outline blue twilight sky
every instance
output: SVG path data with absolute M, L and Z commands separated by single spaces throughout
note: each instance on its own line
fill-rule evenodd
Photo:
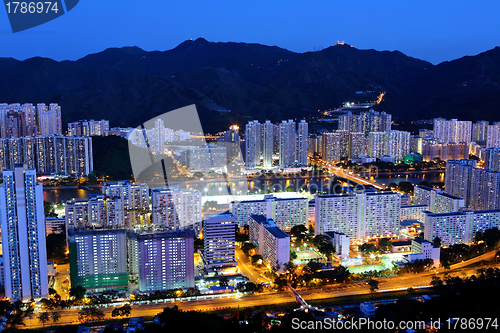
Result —
M 12 57 L 20 60 L 36 56 L 49 57 L 58 60 L 74 60 L 110 47 L 137 46 L 145 50 L 167 50 L 190 38 L 195 39 L 202 36 L 209 41 L 231 41 L 257 43 L 277 46 L 298 52 L 304 52 L 330 46 L 340 40 L 360 49 L 399 50 L 410 56 L 437 63 L 483 52 L 500 44 L 500 0 L 461 1 L 427 0 L 368 1 L 358 0 L 312 0 L 306 1 L 256 0 L 250 1 L 234 0 L 230 1 L 164 0 L 137 1 L 127 0 L 80 0 L 79 4 L 72 10 L 58 19 L 26 31 L 12 34 L 5 9 L 0 11 L 0 57 Z

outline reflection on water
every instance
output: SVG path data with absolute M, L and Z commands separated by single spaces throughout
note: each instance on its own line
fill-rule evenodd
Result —
M 391 183 L 398 183 L 402 181 L 409 182 L 413 184 L 418 184 L 423 181 L 431 183 L 436 182 L 444 182 L 445 176 L 444 171 L 439 173 L 417 174 L 406 175 L 404 174 L 398 175 L 382 176 L 378 178 L 371 177 L 370 180 L 382 185 L 383 184 L 387 185 Z
M 300 177 L 288 179 L 271 179 L 267 178 L 259 179 L 254 179 L 250 181 L 242 180 L 229 182 L 229 184 L 223 181 L 201 181 L 193 182 L 189 184 L 183 183 L 181 188 L 190 188 L 197 189 L 205 195 L 215 195 L 224 194 L 243 195 L 245 190 L 249 193 L 263 193 L 283 191 L 290 187 L 295 191 L 302 189 L 307 189 L 313 192 L 328 189 L 330 181 L 335 179 L 331 177 L 321 178 L 305 178 Z M 370 177 L 370 180 L 380 184 L 389 185 L 391 182 L 398 183 L 402 181 L 408 181 L 414 184 L 418 184 L 424 180 L 430 183 L 437 182 L 444 182 L 444 172 L 439 173 L 419 174 L 404 175 L 406 174 L 395 174 L 388 176 L 382 176 L 378 178 Z M 101 193 L 99 187 L 92 191 L 87 189 L 67 188 L 62 187 L 56 190 L 48 189 L 44 190 L 44 200 L 49 202 L 56 203 L 76 198 L 87 198 L 91 194 Z
M 43 193 L 43 197 L 44 201 L 53 203 L 57 203 L 75 198 L 88 198 L 90 194 L 95 194 L 99 192 L 97 192 L 86 189 L 69 188 L 61 187 L 61 189 L 51 190 L 53 189 L 44 189 Z

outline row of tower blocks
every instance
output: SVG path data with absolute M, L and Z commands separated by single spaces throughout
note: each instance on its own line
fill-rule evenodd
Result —
M 402 194 L 388 191 L 380 192 L 367 189 L 362 193 L 316 195 L 312 201 L 304 197 L 282 198 L 266 195 L 260 200 L 232 201 L 228 212 L 202 221 L 201 208 L 201 195 L 198 190 L 167 188 L 150 190 L 146 184 L 123 182 L 103 183 L 103 194 L 86 199 L 71 199 L 66 206 L 66 221 L 72 283 L 94 291 L 110 288 L 127 288 L 129 281 L 137 281 L 141 292 L 194 287 L 194 239 L 203 227 L 203 259 L 207 270 L 214 270 L 235 266 L 235 227 L 250 224 L 250 237 L 269 264 L 278 270 L 289 258 L 290 237 L 284 232 L 296 225 L 306 225 L 310 221 L 314 221 L 315 233 L 330 235 L 334 241 L 339 255 L 348 256 L 350 251 L 345 246 L 348 242 L 399 236 L 401 220 L 420 220 L 424 225 L 425 238 L 429 240 L 439 237 L 444 245 L 470 242 L 477 231 L 500 226 L 500 212 L 497 208 L 477 210 L 469 209 L 464 198 L 420 185 L 415 187 L 413 205 L 402 202 Z M 37 299 L 48 296 L 45 242 L 45 223 L 42 185 L 36 182 L 36 171 L 18 163 L 13 170 L 4 170 L 0 191 L 2 242 L 6 296 L 12 299 Z M 449 165 L 457 164 L 469 167 L 465 161 L 451 161 Z

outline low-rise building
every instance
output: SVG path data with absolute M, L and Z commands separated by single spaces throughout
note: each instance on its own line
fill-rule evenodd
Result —
M 326 234 L 331 240 L 335 250 L 335 252 L 340 258 L 349 257 L 350 251 L 350 237 L 344 233 L 331 231 L 329 232 L 325 232 L 325 236 Z
M 258 249 L 259 253 L 263 256 L 264 260 L 270 264 L 275 269 L 279 271 L 284 271 L 284 264 L 290 262 L 290 236 L 277 227 L 273 220 L 267 218 L 263 215 L 251 215 L 249 221 L 249 232 L 250 240 Z
M 401 208 L 401 221 L 412 220 L 419 220 L 423 211 L 428 211 L 430 207 L 426 204 L 421 204 L 419 205 L 402 205 Z
M 45 218 L 46 224 L 46 233 L 47 235 L 52 234 L 58 234 L 62 233 L 65 229 L 65 225 L 66 221 L 65 218 L 51 217 L 47 217 Z
M 405 259 L 410 262 L 414 262 L 416 260 L 432 259 L 434 262 L 434 267 L 439 268 L 440 264 L 440 247 L 426 240 L 420 238 L 416 238 L 411 241 L 411 253 L 404 256 Z

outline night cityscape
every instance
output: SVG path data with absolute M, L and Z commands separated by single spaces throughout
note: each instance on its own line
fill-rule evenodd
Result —
M 0 176 L 0 332 L 110 333 L 161 332 L 284 332 L 303 331 L 422 332 L 499 330 L 500 309 L 500 21 L 496 18 L 500 3 L 426 2 L 412 3 L 355 1 L 341 4 L 324 0 L 314 4 L 288 2 L 242 4 L 201 2 L 142 4 L 123 0 L 120 5 L 68 0 L 51 3 L 5 3 L 0 58 Z

